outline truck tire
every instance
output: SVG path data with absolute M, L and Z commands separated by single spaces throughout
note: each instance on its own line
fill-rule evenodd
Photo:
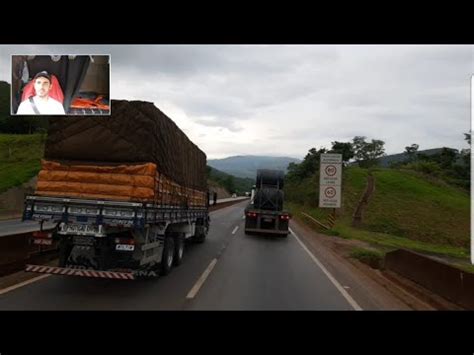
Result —
M 206 233 L 200 233 L 196 235 L 195 235 L 193 239 L 194 242 L 199 243 L 199 244 L 204 243 L 206 237 Z
M 202 228 L 199 228 L 199 232 L 197 232 L 195 236 L 193 236 L 192 240 L 197 243 L 202 243 L 204 242 L 206 237 L 209 230 L 209 220 L 204 222 L 201 221 L 202 225 L 201 223 Z
M 184 235 L 180 234 L 177 234 L 174 239 L 175 244 L 174 249 L 174 254 L 173 263 L 175 266 L 179 266 L 182 262 L 183 256 L 184 255 L 185 241 Z
M 69 238 L 63 238 L 59 240 L 59 267 L 65 267 L 72 249 L 72 244 Z
M 284 172 L 280 170 L 258 169 L 257 172 L 256 187 L 258 188 L 263 187 L 263 185 L 270 187 L 274 187 L 279 189 L 283 189 L 284 185 Z
M 165 275 L 169 274 L 173 266 L 174 260 L 175 247 L 174 246 L 174 238 L 171 236 L 166 236 L 164 241 L 164 245 L 161 263 L 160 273 L 161 275 Z

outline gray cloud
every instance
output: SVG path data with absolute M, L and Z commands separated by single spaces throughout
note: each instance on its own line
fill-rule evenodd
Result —
M 0 80 L 9 80 L 9 53 L 77 53 L 112 54 L 112 97 L 153 101 L 174 119 L 179 109 L 178 120 L 190 137 L 205 148 L 209 158 L 241 154 L 267 154 L 303 157 L 310 147 L 328 146 L 334 140 L 347 141 L 357 134 L 386 141 L 387 153 L 397 153 L 413 142 L 420 144 L 420 149 L 442 146 L 464 147 L 463 133 L 470 128 L 470 76 L 474 70 L 473 46 L 171 46 L 0 46 Z

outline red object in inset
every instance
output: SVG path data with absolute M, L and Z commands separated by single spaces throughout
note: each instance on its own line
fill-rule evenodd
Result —
M 109 105 L 102 104 L 100 101 L 103 99 L 103 96 L 99 96 L 95 99 L 91 99 L 79 98 L 74 99 L 72 103 L 71 104 L 71 108 L 76 109 L 98 109 L 107 110 L 110 108 Z
M 53 86 L 48 96 L 63 104 L 64 100 L 64 95 L 58 80 L 56 76 L 55 75 L 51 75 L 52 83 Z M 31 80 L 31 81 L 27 83 L 23 90 L 21 101 L 22 102 L 28 99 L 32 96 L 35 96 L 36 94 L 34 87 L 34 80 Z

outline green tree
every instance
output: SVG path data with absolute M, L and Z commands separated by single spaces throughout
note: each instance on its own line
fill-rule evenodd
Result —
M 362 136 L 357 136 L 353 138 L 353 142 L 352 144 L 354 153 L 354 157 L 361 167 L 368 167 L 376 165 L 376 159 L 384 155 L 385 151 L 384 146 L 385 142 L 381 140 L 376 140 L 372 139 L 371 142 L 366 142 L 366 137 Z
M 471 145 L 471 132 L 467 133 L 464 133 L 465 137 L 465 140 L 469 143 L 467 144 Z
M 235 191 L 235 183 L 234 178 L 232 175 L 228 175 L 225 179 L 223 183 L 224 186 L 226 190 L 230 193 L 234 193 Z
M 352 144 L 349 142 L 340 142 L 336 141 L 331 143 L 332 147 L 330 153 L 337 153 L 342 155 L 342 159 L 343 163 L 347 163 L 348 161 L 354 157 L 354 153 Z
M 290 163 L 288 167 L 287 178 L 290 180 L 298 181 L 303 179 L 312 175 L 319 170 L 320 160 L 320 155 L 329 152 L 326 148 L 322 147 L 317 150 L 313 146 L 308 152 L 300 164 Z
M 465 137 L 465 139 L 469 145 L 469 148 L 463 149 L 461 151 L 461 155 L 463 159 L 464 164 L 469 167 L 469 175 L 470 173 L 471 153 L 471 133 L 464 133 Z
M 418 150 L 419 146 L 418 144 L 412 144 L 411 146 L 407 146 L 406 145 L 404 155 L 405 153 L 408 157 L 408 160 L 411 161 L 415 160 L 416 154 Z
M 438 157 L 438 160 L 440 164 L 443 169 L 451 169 L 454 164 L 457 158 L 457 151 L 453 149 L 448 148 L 444 147 L 446 148 L 443 148 L 441 153 Z
M 367 144 L 365 136 L 355 136 L 352 141 L 352 148 L 354 155 L 355 160 L 358 162 L 362 161 L 368 158 L 365 155 L 365 148 Z

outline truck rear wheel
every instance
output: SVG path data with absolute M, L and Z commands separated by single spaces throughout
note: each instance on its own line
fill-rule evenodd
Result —
M 175 249 L 174 244 L 174 240 L 172 236 L 166 236 L 164 241 L 164 245 L 161 263 L 161 268 L 160 273 L 161 275 L 165 275 L 169 274 L 173 266 L 174 260 Z
M 174 255 L 173 262 L 175 266 L 177 266 L 181 264 L 183 258 L 185 245 L 184 241 L 184 237 L 182 234 L 178 234 L 174 239 L 175 244 L 174 251 Z
M 72 244 L 69 240 L 68 238 L 61 238 L 59 241 L 59 266 L 61 267 L 65 267 L 72 249 Z
M 197 230 L 196 235 L 191 239 L 195 242 L 198 243 L 202 243 L 204 242 L 206 237 L 209 230 L 209 225 L 208 221 L 206 222 L 201 221 L 202 224 L 200 224 Z
M 207 234 L 201 233 L 199 234 L 198 234 L 192 239 L 197 243 L 203 243 L 205 241 L 206 235 Z

